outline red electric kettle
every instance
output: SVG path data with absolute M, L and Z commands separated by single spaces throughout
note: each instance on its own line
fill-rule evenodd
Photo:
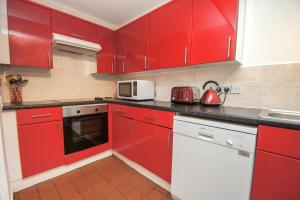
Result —
M 206 90 L 202 96 L 200 101 L 203 105 L 212 106 L 218 106 L 222 104 L 223 103 L 220 97 L 221 93 L 222 94 L 221 90 L 223 90 L 219 87 L 219 83 L 215 81 L 210 80 L 210 81 L 205 82 L 203 86 L 203 90 Z M 210 86 L 209 90 L 208 88 L 207 90 L 206 87 L 208 84 L 212 84 L 216 86 L 215 90 L 213 87 L 214 86 Z

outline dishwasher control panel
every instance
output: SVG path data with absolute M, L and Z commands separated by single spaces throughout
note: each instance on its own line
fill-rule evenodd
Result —
M 229 130 L 222 127 L 216 127 L 188 122 L 184 121 L 176 120 L 174 122 L 174 133 L 175 133 L 198 139 L 233 148 L 253 153 L 255 152 L 256 139 L 256 135 L 250 134 L 244 132 L 240 132 L 235 130 Z

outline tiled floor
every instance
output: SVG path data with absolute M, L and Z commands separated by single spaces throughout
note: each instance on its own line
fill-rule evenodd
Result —
M 15 194 L 15 199 L 18 200 L 168 200 L 172 199 L 170 193 L 158 186 L 154 183 L 134 170 L 117 158 L 112 156 L 93 163 L 68 173 L 47 181 L 21 191 Z

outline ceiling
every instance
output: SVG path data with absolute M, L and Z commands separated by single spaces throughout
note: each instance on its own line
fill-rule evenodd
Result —
M 116 28 L 118 28 L 126 24 L 144 14 L 172 0 L 51 0 L 63 6 L 66 6 L 84 13 L 99 19 L 110 24 Z

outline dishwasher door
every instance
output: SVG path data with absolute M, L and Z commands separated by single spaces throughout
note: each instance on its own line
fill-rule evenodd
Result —
M 237 149 L 214 143 L 208 140 L 191 137 L 181 134 L 175 133 L 173 141 L 173 152 L 172 179 L 171 192 L 174 199 L 187 200 L 249 200 L 250 196 L 251 185 L 253 166 L 253 153 L 249 153 L 243 154 L 244 151 L 240 151 Z

